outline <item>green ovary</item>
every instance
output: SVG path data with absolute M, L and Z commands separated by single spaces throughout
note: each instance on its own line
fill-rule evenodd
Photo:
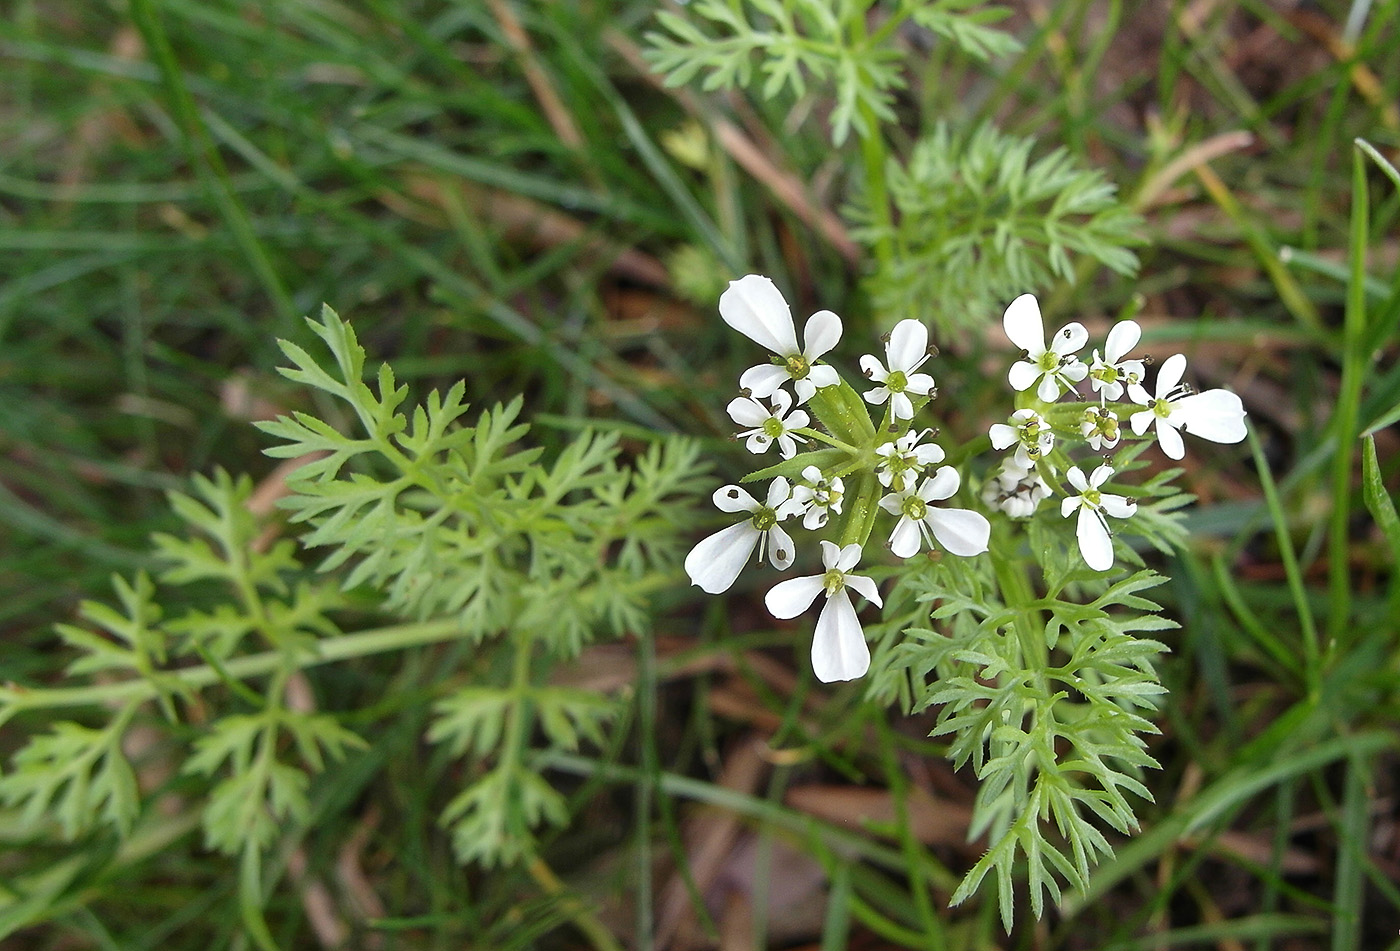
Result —
M 903 501 L 901 507 L 903 514 L 913 520 L 918 521 L 922 520 L 925 516 L 927 512 L 927 504 L 920 498 L 916 496 L 910 496 Z
M 833 595 L 845 586 L 845 573 L 835 568 L 826 570 L 823 579 L 823 585 L 829 596 Z
M 756 510 L 751 519 L 753 526 L 760 531 L 765 532 L 774 527 L 777 523 L 777 519 L 775 510 L 769 507 L 765 506 Z
M 790 377 L 795 380 L 805 379 L 810 374 L 810 365 L 805 357 L 800 354 L 795 354 L 787 357 L 784 364 L 787 371 Z
M 901 371 L 892 371 L 888 376 L 883 385 L 892 393 L 902 393 L 906 388 L 908 383 L 906 375 Z
M 769 417 L 762 425 L 763 432 L 771 439 L 776 439 L 783 434 L 784 430 L 783 424 L 776 417 Z

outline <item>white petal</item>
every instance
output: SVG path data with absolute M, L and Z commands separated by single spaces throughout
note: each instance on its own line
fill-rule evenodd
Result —
M 882 497 L 878 503 L 881 508 L 890 514 L 897 516 L 901 514 L 901 503 L 904 496 L 896 493 L 889 493 Z
M 782 421 L 786 429 L 799 429 L 808 427 L 810 423 L 810 416 L 805 410 L 795 410 Z M 778 391 L 785 395 L 785 391 Z
M 790 434 L 784 433 L 778 437 L 779 452 L 781 458 L 785 460 L 790 459 L 795 455 L 797 450 L 796 439 Z
M 1151 410 L 1137 412 L 1132 414 L 1129 421 L 1130 426 L 1135 434 L 1142 435 L 1151 424 L 1156 414 Z
M 1061 503 L 1061 510 L 1062 518 L 1068 518 L 1071 513 L 1083 505 L 1083 499 L 1079 496 L 1066 496 Z
M 761 426 L 772 414 L 754 399 L 743 397 L 738 397 L 731 401 L 726 409 L 731 418 L 739 425 L 751 428 Z
M 883 605 L 877 586 L 871 578 L 863 576 L 849 576 L 845 579 L 847 587 L 858 592 L 869 601 L 878 606 Z
M 713 504 L 722 511 L 727 513 L 744 512 L 753 512 L 760 506 L 750 493 L 738 485 L 727 485 L 716 489 L 712 496 Z
M 1100 497 L 1100 504 L 1106 513 L 1112 517 L 1124 519 L 1132 517 L 1136 511 L 1137 505 L 1136 501 L 1130 500 L 1123 496 L 1104 492 Z
M 820 542 L 823 564 L 826 569 L 834 568 L 839 560 L 841 553 L 841 548 L 834 543 L 824 539 Z
M 1175 354 L 1165 361 L 1159 370 L 1155 387 L 1155 393 L 1158 399 L 1162 399 L 1179 384 L 1186 367 L 1186 357 L 1182 354 Z
M 1052 402 L 1058 399 L 1061 388 L 1059 382 L 1052 373 L 1045 373 L 1041 379 L 1037 391 L 1037 397 L 1046 402 Z
M 772 395 L 790 378 L 785 368 L 770 364 L 762 364 L 750 368 L 741 375 L 739 382 L 740 388 L 749 390 L 754 397 L 764 398 Z
M 764 432 L 759 430 L 753 432 L 746 441 L 746 448 L 753 454 L 762 454 L 766 452 L 771 445 L 772 439 Z
M 791 489 L 788 480 L 783 477 L 776 477 L 771 482 L 768 489 L 766 499 L 768 507 L 775 509 L 791 496 Z
M 816 388 L 824 388 L 837 385 L 841 382 L 836 368 L 826 365 L 810 366 L 807 380 Z
M 1072 466 L 1066 473 L 1067 479 L 1075 489 L 1082 493 L 1089 488 L 1089 483 L 1082 471 L 1078 466 Z
M 781 582 L 770 589 L 765 598 L 765 604 L 774 617 L 782 619 L 791 619 L 806 610 L 823 588 L 823 575 L 814 575 L 789 579 Z
M 935 389 L 935 382 L 932 376 L 926 373 L 915 373 L 908 376 L 906 382 L 906 392 L 924 396 L 928 395 Z
M 919 497 L 926 502 L 945 500 L 956 493 L 960 485 L 960 475 L 957 470 L 950 466 L 942 466 L 935 473 L 933 477 L 925 480 L 918 492 Z
M 851 543 L 840 548 L 834 563 L 826 566 L 844 572 L 848 572 L 854 569 L 858 564 L 862 554 L 862 549 L 859 543 Z
M 1184 457 L 1185 449 L 1183 440 L 1172 419 L 1166 419 L 1158 418 L 1156 429 L 1159 443 L 1165 455 L 1174 460 L 1179 460 Z
M 1018 438 L 1017 428 L 1007 424 L 993 424 L 989 429 L 989 435 L 993 448 L 997 450 L 1003 450 L 1017 442 Z
M 1015 299 L 1004 312 L 1003 323 L 1006 334 L 1012 343 L 1034 356 L 1044 352 L 1045 346 L 1043 323 L 1036 298 L 1031 294 L 1023 294 Z
M 721 316 L 728 325 L 781 357 L 798 353 L 795 328 L 789 307 L 782 294 L 769 278 L 758 275 L 748 275 L 731 283 L 718 302 Z
M 814 673 L 824 683 L 852 680 L 861 677 L 869 670 L 870 654 L 860 624 L 848 595 L 843 589 L 828 600 L 819 617 L 814 634 L 811 656 Z
M 1130 351 L 1137 345 L 1141 336 L 1141 327 L 1134 320 L 1126 320 L 1117 324 L 1110 330 L 1105 345 L 1105 352 L 1108 363 L 1116 364 Z
M 792 404 L 792 396 L 784 390 L 779 389 L 772 394 L 771 401 L 773 406 L 772 415 L 781 419 L 785 417 Z
M 904 392 L 890 394 L 890 405 L 892 417 L 897 420 L 911 420 L 914 414 L 913 403 Z
M 865 354 L 860 358 L 859 363 L 863 374 L 869 379 L 877 383 L 884 383 L 888 376 L 888 372 L 881 361 L 875 356 L 871 354 Z
M 792 565 L 795 555 L 795 546 L 790 536 L 778 524 L 774 524 L 768 531 L 769 558 L 772 565 L 779 570 L 785 570 Z
M 990 522 L 979 513 L 963 509 L 934 509 L 930 508 L 925 518 L 939 544 L 950 553 L 961 556 L 973 556 L 987 551 L 990 534 Z
M 1139 383 L 1129 385 L 1127 390 L 1130 400 L 1141 405 L 1152 405 L 1153 399 L 1143 385 Z
M 1111 538 L 1097 513 L 1087 505 L 1080 509 L 1076 532 L 1080 550 L 1086 564 L 1095 570 L 1103 571 L 1113 567 L 1114 556 Z
M 810 377 L 794 381 L 794 389 L 799 404 L 805 403 L 815 395 L 817 386 Z
M 1059 374 L 1072 382 L 1077 383 L 1083 381 L 1088 374 L 1089 370 L 1089 366 L 1075 358 L 1070 358 L 1068 361 L 1062 364 L 1059 372 Z
M 823 310 L 812 315 L 808 320 L 804 329 L 805 348 L 802 352 L 809 362 L 816 361 L 838 344 L 842 335 L 842 324 L 840 319 L 833 311 Z
M 1213 389 L 1205 392 L 1185 397 L 1173 404 L 1172 421 L 1180 420 L 1182 426 L 1187 433 L 1219 443 L 1239 443 L 1246 437 L 1245 412 L 1241 399 L 1235 393 L 1222 389 Z
M 1114 473 L 1114 468 L 1106 464 L 1101 464 L 1094 469 L 1089 477 L 1089 485 L 1096 489 L 1101 487 Z
M 902 371 L 907 374 L 927 356 L 928 334 L 927 329 L 919 320 L 908 319 L 900 321 L 894 328 L 886 348 L 890 369 Z
M 1071 322 L 1056 332 L 1050 346 L 1051 351 L 1063 357 L 1067 355 L 1076 353 L 1084 347 L 1088 340 L 1088 330 L 1078 322 Z
M 802 471 L 801 475 L 804 480 L 815 483 L 821 481 L 822 477 L 822 472 L 816 465 L 808 465 Z
M 707 537 L 697 544 L 686 557 L 684 567 L 692 583 L 699 586 L 706 592 L 712 594 L 722 593 L 731 587 L 747 562 L 760 535 L 749 520 L 745 520 Z
M 814 506 L 808 509 L 803 517 L 803 527 L 809 530 L 816 530 L 825 526 L 829 516 L 828 510 L 819 506 Z
M 873 405 L 882 405 L 889 399 L 892 394 L 886 387 L 881 386 L 866 392 L 863 396 L 865 400 Z
M 897 557 L 908 558 L 918 553 L 922 545 L 922 540 L 918 527 L 919 523 L 909 517 L 905 516 L 900 518 L 889 538 L 889 543 L 891 550 Z
M 1013 390 L 1019 392 L 1028 389 L 1035 384 L 1042 372 L 1035 364 L 1024 361 L 1019 361 L 1011 366 L 1008 375 L 1008 381 Z
M 945 454 L 941 447 L 935 444 L 928 444 L 915 448 L 913 451 L 916 461 L 921 465 L 925 466 L 943 461 Z

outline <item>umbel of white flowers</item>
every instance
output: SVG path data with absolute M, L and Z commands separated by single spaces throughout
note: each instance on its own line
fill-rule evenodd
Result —
M 917 415 L 917 406 L 937 395 L 933 377 L 921 369 L 932 355 L 926 328 L 916 320 L 897 323 L 885 343 L 884 361 L 868 353 L 859 362 L 872 387 L 863 396 L 868 404 L 889 408 L 883 427 L 871 427 L 890 436 L 871 448 L 877 480 L 892 491 L 879 501 L 882 509 L 897 517 L 887 544 L 896 557 L 911 557 L 927 546 L 965 557 L 987 551 L 991 524 L 979 513 L 941 505 L 958 491 L 962 477 L 947 465 L 919 483 L 925 469 L 944 460 L 944 450 L 931 443 L 919 444 L 931 431 L 904 427 Z M 819 311 L 807 319 L 801 344 L 789 305 L 771 279 L 750 275 L 732 282 L 719 301 L 720 315 L 730 327 L 772 352 L 771 362 L 748 368 L 740 378 L 741 394 L 726 407 L 750 453 L 764 454 L 775 445 L 784 460 L 823 435 L 810 427 L 811 414 L 795 405 L 808 404 L 820 390 L 843 385 L 836 369 L 820 361 L 841 342 L 842 320 L 830 311 Z M 824 469 L 805 464 L 794 482 L 776 476 L 769 485 L 763 504 L 738 485 L 724 486 L 713 495 L 716 507 L 745 518 L 699 542 L 685 560 L 690 580 L 708 593 L 723 593 L 734 584 L 746 566 L 768 560 L 781 571 L 792 565 L 796 546 L 780 523 L 797 516 L 805 530 L 821 531 L 843 511 L 847 459 Z M 825 683 L 863 677 L 870 664 L 869 650 L 848 588 L 878 606 L 883 605 L 874 581 L 854 573 L 864 550 L 861 542 L 839 546 L 824 538 L 820 543 L 825 573 L 780 581 L 764 600 L 775 617 L 789 620 L 807 609 L 820 591 L 827 597 L 817 623 L 811 655 L 814 674 Z M 791 382 L 796 403 L 784 387 Z

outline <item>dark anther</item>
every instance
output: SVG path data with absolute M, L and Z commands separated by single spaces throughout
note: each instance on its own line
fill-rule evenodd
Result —
M 887 428 L 887 431 L 892 434 L 897 434 L 900 430 L 900 424 L 892 422 Z
M 751 398 L 752 392 L 750 388 L 746 387 L 741 389 L 740 393 L 742 397 L 747 398 Z
M 939 355 L 940 351 L 936 344 L 930 344 L 927 348 L 927 355 L 930 357 L 935 357 Z
M 739 490 L 736 488 L 731 488 L 728 493 L 729 498 L 739 498 Z
M 868 379 L 872 379 L 873 371 L 869 369 L 865 369 L 863 372 L 865 377 Z
M 1062 335 L 1067 339 L 1071 338 L 1072 334 L 1071 330 L 1067 327 L 1062 330 Z
M 883 343 L 888 344 L 891 338 L 891 332 L 885 332 L 880 338 Z
M 1151 366 L 1155 364 L 1155 358 L 1151 355 L 1146 355 L 1141 359 L 1145 366 Z

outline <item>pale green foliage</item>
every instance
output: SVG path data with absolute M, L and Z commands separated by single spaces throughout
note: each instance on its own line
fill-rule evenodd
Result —
M 682 85 L 703 74 L 703 89 L 749 87 L 759 80 L 758 94 L 768 99 L 785 94 L 804 96 L 810 83 L 832 91 L 835 104 L 830 119 L 832 141 L 841 145 L 853 129 L 862 138 L 878 134 L 878 123 L 893 121 L 893 92 L 907 85 L 902 72 L 904 53 L 892 42 L 901 24 L 910 21 L 931 31 L 979 59 L 1016 50 L 1014 39 L 984 25 L 1001 18 L 1005 11 L 974 0 L 903 0 L 887 3 L 871 0 L 697 0 L 687 8 L 692 19 L 663 10 L 657 20 L 666 32 L 648 33 L 648 58 L 670 85 Z M 876 33 L 868 32 L 872 12 L 879 17 Z
M 405 412 L 406 391 L 386 364 L 379 368 L 373 387 L 365 383 L 365 355 L 348 324 L 328 309 L 309 325 L 330 351 L 337 370 L 333 375 L 295 343 L 282 343 L 294 366 L 283 374 L 334 396 L 350 408 L 361 432 L 348 436 L 305 412 L 259 425 L 284 442 L 267 452 L 287 458 L 324 453 L 290 477 L 293 493 L 284 503 L 295 522 L 311 526 L 302 543 L 329 551 L 320 568 L 344 572 L 344 586 L 370 585 L 384 594 L 386 609 L 406 616 L 456 616 L 463 634 L 476 639 L 508 633 L 502 648 L 515 654 L 509 685 L 461 687 L 438 704 L 429 738 L 475 758 L 485 770 L 448 804 L 442 819 L 451 827 L 458 857 L 465 862 L 513 862 L 531 853 L 534 826 L 567 820 L 563 799 L 526 763 L 531 729 L 541 726 L 549 749 L 575 749 L 582 737 L 598 744 L 615 705 L 588 691 L 541 685 L 536 653 L 568 658 L 599 631 L 615 636 L 646 627 L 648 596 L 679 564 L 678 541 L 705 471 L 694 443 L 678 440 L 655 445 L 628 470 L 619 466 L 616 435 L 582 432 L 548 465 L 541 464 L 541 448 L 521 446 L 529 427 L 517 423 L 522 401 L 484 411 L 473 426 L 460 425 L 466 408 L 461 383 Z
M 539 464 L 541 449 L 518 446 L 528 427 L 518 424 L 520 400 L 483 412 L 474 426 L 458 425 L 466 409 L 460 382 L 444 395 L 434 392 L 409 414 L 400 410 L 407 394 L 386 364 L 380 367 L 373 389 L 362 381 L 365 354 L 347 325 L 327 309 L 322 322 L 308 322 L 332 351 L 339 373 L 332 377 L 296 344 L 282 344 L 295 366 L 284 374 L 339 398 L 351 407 L 363 431 L 356 437 L 342 435 L 325 422 L 300 412 L 259 426 L 284 442 L 267 451 L 279 458 L 326 454 L 297 470 L 289 483 L 296 491 L 284 504 L 296 522 L 310 525 L 304 545 L 329 549 L 321 570 L 348 567 L 344 586 L 368 584 L 385 592 L 387 610 L 415 617 L 459 615 L 465 633 L 478 638 L 509 628 L 548 632 L 541 642 L 552 651 L 573 654 L 598 629 L 618 635 L 644 621 L 645 589 L 677 561 L 673 533 L 684 520 L 669 500 L 694 489 L 698 455 L 693 443 L 675 442 L 651 449 L 629 474 L 618 467 L 616 435 L 584 432 L 547 467 Z
M 1125 834 L 1137 826 L 1128 794 L 1152 799 L 1138 775 L 1143 768 L 1156 766 L 1141 736 L 1158 730 L 1141 712 L 1154 709 L 1154 698 L 1163 693 L 1152 664 L 1166 645 L 1141 635 L 1177 626 L 1156 614 L 1160 607 L 1138 593 L 1166 580 L 1145 570 L 1118 581 L 1085 604 L 1068 592 L 1104 587 L 1099 574 L 1079 566 L 1062 570 L 1045 595 L 1021 610 L 1004 607 L 994 595 L 990 578 L 973 578 L 979 569 L 966 563 L 933 565 L 906 579 L 902 588 L 920 604 L 897 623 L 902 633 L 872 689 L 901 695 L 910 688 L 913 709 L 939 708 L 934 737 L 947 737 L 955 766 L 971 763 L 979 780 L 971 837 L 987 836 L 989 848 L 952 897 L 954 905 L 971 896 L 988 873 L 996 871 L 1002 917 L 1009 930 L 1016 906 L 1014 887 L 1018 856 L 1026 859 L 1032 911 L 1041 916 L 1046 892 L 1059 901 L 1062 880 L 1081 890 L 1097 860 L 1113 851 L 1096 821 Z M 934 622 L 936 629 L 910 620 L 921 616 Z
M 47 813 L 57 821 L 64 837 L 71 839 L 100 821 L 109 825 L 122 834 L 128 832 L 138 813 L 140 799 L 134 774 L 121 748 L 121 740 L 132 712 L 128 709 L 99 730 L 68 721 L 56 723 L 51 732 L 33 738 L 14 758 L 13 771 L 0 779 L 0 800 L 11 805 L 24 803 L 22 818 L 27 825 L 34 825 Z
M 891 240 L 896 251 L 888 267 L 870 278 L 872 296 L 890 324 L 903 318 L 939 321 L 945 329 L 984 323 L 999 316 L 1001 306 L 1028 289 L 1075 279 L 1074 256 L 1090 257 L 1117 273 L 1129 275 L 1137 270 L 1137 258 L 1129 248 L 1142 242 L 1140 218 L 1118 200 L 1115 187 L 1099 171 L 1082 168 L 1062 147 L 1033 161 L 1034 140 L 1008 136 L 987 125 L 970 134 L 955 134 L 943 123 L 916 144 L 906 163 L 891 159 L 887 169 L 889 196 L 895 210 L 894 224 L 885 227 L 872 209 L 857 209 L 863 224 L 857 236 L 872 244 Z

